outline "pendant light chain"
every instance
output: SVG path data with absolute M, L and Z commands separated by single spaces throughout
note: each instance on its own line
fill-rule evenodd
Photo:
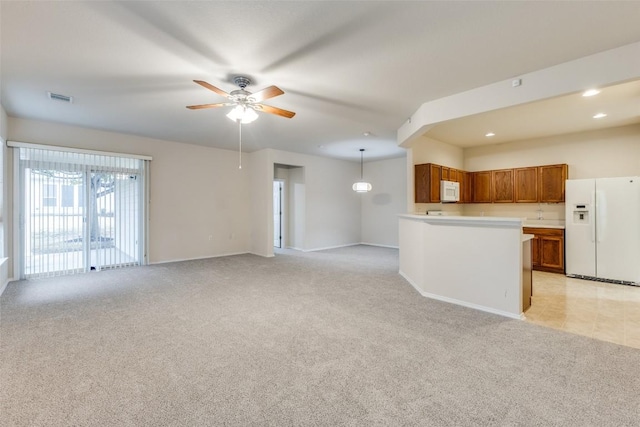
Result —
M 239 130 L 239 169 L 242 169 L 242 129 L 242 124 L 240 119 L 238 119 L 237 122 L 238 122 Z

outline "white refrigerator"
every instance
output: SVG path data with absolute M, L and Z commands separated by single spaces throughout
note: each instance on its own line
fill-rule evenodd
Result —
M 610 178 L 566 180 L 565 197 L 566 214 L 565 245 L 566 275 L 571 276 L 635 284 L 640 283 L 640 177 L 619 177 Z

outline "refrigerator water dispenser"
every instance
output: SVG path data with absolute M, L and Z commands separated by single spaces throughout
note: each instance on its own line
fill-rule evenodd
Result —
M 574 206 L 573 215 L 573 224 L 589 224 L 589 210 L 588 205 L 584 204 L 578 204 Z

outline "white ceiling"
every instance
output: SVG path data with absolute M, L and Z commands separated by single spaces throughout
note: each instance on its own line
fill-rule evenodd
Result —
M 1 1 L 0 101 L 9 115 L 227 149 L 237 149 L 237 129 L 221 109 L 190 111 L 185 105 L 221 102 L 225 99 L 191 82 L 195 79 L 204 80 L 229 92 L 234 89 L 232 77 L 239 74 L 251 77 L 255 83 L 247 89 L 256 91 L 273 84 L 286 92 L 264 103 L 298 113 L 292 120 L 263 113 L 257 121 L 243 128 L 243 148 L 248 151 L 270 148 L 324 156 L 359 160 L 359 148 L 366 148 L 365 160 L 401 156 L 405 153 L 396 143 L 396 130 L 422 103 L 634 42 L 640 41 L 640 2 L 426 2 L 238 2 L 8 2 Z M 442 124 L 442 138 L 464 146 L 482 142 L 477 137 L 445 132 Z M 48 100 L 47 91 L 74 96 L 73 105 Z M 568 100 L 565 109 L 571 109 L 573 104 Z

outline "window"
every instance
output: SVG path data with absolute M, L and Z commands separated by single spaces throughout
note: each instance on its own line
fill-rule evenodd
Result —
M 49 207 L 57 207 L 57 186 L 53 184 L 46 184 L 42 187 L 43 189 L 43 193 L 42 206 Z
M 70 208 L 74 207 L 74 186 L 70 185 L 62 185 L 61 192 L 61 207 L 66 208 Z

